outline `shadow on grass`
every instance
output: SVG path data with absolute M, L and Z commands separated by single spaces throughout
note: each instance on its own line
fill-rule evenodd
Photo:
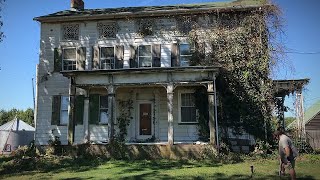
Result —
M 177 172 L 190 168 L 207 167 L 218 167 L 225 164 L 209 161 L 172 160 L 148 160 L 126 161 L 110 160 L 98 158 L 97 157 L 89 159 L 81 158 L 59 157 L 55 157 L 53 158 L 32 158 L 26 159 L 0 158 L 0 177 L 19 177 L 22 175 L 27 175 L 35 177 L 41 176 L 41 179 L 51 179 L 56 176 L 61 172 L 71 172 L 70 177 L 63 179 L 67 180 L 94 179 L 96 174 L 92 173 L 89 177 L 81 177 L 77 172 L 82 172 L 95 170 L 99 165 L 108 165 L 103 169 L 106 169 L 95 173 L 106 173 L 106 179 L 114 179 L 113 176 L 115 176 L 119 179 L 158 179 L 162 180 L 177 179 L 194 179 L 198 180 L 211 179 L 216 179 L 220 180 L 233 179 L 280 179 L 276 173 L 269 175 L 254 174 L 253 176 L 235 173 L 230 175 L 225 173 L 208 173 L 208 171 L 202 174 L 197 173 L 195 176 L 180 176 L 176 174 L 168 174 L 163 172 L 173 170 Z M 300 175 L 299 179 L 316 179 L 312 176 Z M 120 174 L 108 174 L 108 170 L 116 172 Z M 288 179 L 288 177 L 284 177 L 281 179 Z

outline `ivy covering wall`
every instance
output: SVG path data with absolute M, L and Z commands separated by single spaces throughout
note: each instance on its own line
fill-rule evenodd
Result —
M 222 133 L 226 136 L 228 126 L 238 132 L 245 131 L 260 139 L 265 139 L 266 137 L 271 141 L 271 128 L 270 124 L 272 116 L 272 111 L 271 106 L 273 98 L 272 93 L 272 85 L 270 77 L 271 68 L 276 60 L 276 55 L 274 49 L 278 44 L 273 41 L 280 29 L 280 24 L 279 11 L 277 7 L 272 5 L 268 5 L 254 10 L 247 11 L 229 12 L 206 15 L 203 17 L 211 20 L 206 24 L 194 22 L 192 31 L 189 34 L 191 41 L 195 42 L 196 47 L 196 51 L 193 58 L 193 64 L 206 66 L 218 63 L 222 65 L 217 81 L 217 90 L 219 94 L 220 107 L 218 111 L 219 127 L 223 129 Z M 203 50 L 203 46 L 212 48 L 209 53 Z

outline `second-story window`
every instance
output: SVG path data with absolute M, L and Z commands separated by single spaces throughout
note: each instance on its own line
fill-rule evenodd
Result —
M 63 66 L 63 70 L 77 70 L 77 63 L 76 56 L 77 56 L 76 52 L 76 48 L 65 48 L 64 50 L 63 48 L 62 56 Z
M 139 67 L 152 67 L 152 50 L 151 45 L 140 45 L 138 50 L 138 55 Z
M 79 40 L 79 24 L 66 24 L 62 25 L 62 39 L 65 40 Z
M 114 51 L 114 47 L 100 47 L 100 69 L 114 69 L 114 62 L 115 56 Z
M 192 57 L 192 50 L 190 44 L 180 44 L 180 66 L 188 66 L 190 65 L 190 61 Z

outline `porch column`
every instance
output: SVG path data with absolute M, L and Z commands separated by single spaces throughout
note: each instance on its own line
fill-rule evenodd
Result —
M 109 85 L 108 88 L 108 108 L 109 122 L 108 122 L 110 133 L 109 131 L 109 135 L 110 141 L 113 141 L 114 137 L 114 117 L 115 119 L 114 112 L 115 96 L 115 92 L 114 87 L 113 85 Z
M 70 78 L 69 91 L 69 99 L 68 114 L 69 118 L 68 129 L 68 144 L 71 145 L 73 144 L 74 140 L 75 122 L 75 97 L 76 93 L 75 78 L 73 77 Z
M 174 87 L 172 83 L 170 84 L 168 84 L 166 90 L 167 88 L 167 100 L 168 116 L 168 143 L 169 145 L 173 145 L 174 141 L 173 134 L 173 93 Z
M 213 83 L 209 83 L 207 84 L 208 102 L 209 120 L 210 138 L 210 144 L 215 145 L 216 145 L 215 134 L 215 117 L 214 100 L 215 96 L 214 91 L 214 87 Z
M 84 133 L 84 141 L 85 143 L 89 141 L 90 141 L 89 128 L 89 91 L 87 91 L 86 94 L 84 101 L 84 108 L 83 117 Z

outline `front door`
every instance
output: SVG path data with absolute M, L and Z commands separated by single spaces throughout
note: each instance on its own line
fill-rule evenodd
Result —
M 152 126 L 153 128 L 152 121 L 152 103 L 144 102 L 143 103 L 139 103 L 139 118 L 138 129 L 138 133 L 139 139 L 146 139 L 151 137 L 152 135 Z

